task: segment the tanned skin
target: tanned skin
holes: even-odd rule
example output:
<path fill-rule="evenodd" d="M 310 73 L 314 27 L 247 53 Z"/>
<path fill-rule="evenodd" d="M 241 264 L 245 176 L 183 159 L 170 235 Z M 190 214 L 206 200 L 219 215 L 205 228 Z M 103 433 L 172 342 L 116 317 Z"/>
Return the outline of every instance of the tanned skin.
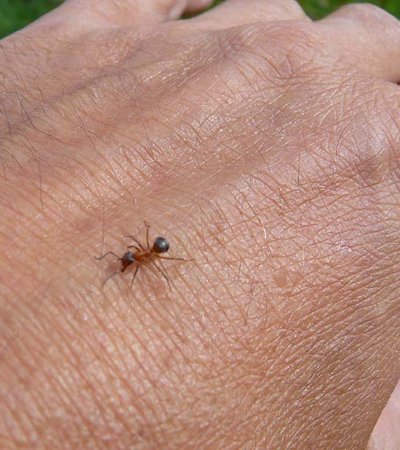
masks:
<path fill-rule="evenodd" d="M 183 13 L 206 7 L 207 1 L 149 0 L 71 0 L 37 22 L 0 42 L 0 447 L 8 449 L 288 449 L 363 449 L 400 375 L 400 132 L 400 24 L 394 17 L 371 5 L 350 5 L 321 21 L 312 23 L 294 0 L 229 0 L 215 9 L 185 21 L 176 20 Z M 132 243 L 125 235 L 142 236 L 144 219 L 149 221 L 156 236 L 166 236 L 173 254 L 194 262 L 167 261 L 171 290 L 159 274 L 143 269 L 132 287 L 129 269 L 103 285 L 105 279 L 119 268 L 120 260 L 94 259 L 110 250 L 121 256 Z"/>

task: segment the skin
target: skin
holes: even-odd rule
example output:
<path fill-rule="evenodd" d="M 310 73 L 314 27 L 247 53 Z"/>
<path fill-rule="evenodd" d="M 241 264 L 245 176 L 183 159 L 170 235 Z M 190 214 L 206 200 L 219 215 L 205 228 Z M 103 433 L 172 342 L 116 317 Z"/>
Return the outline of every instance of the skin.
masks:
<path fill-rule="evenodd" d="M 232 0 L 187 22 L 176 20 L 183 11 L 201 9 L 208 2 L 161 0 L 141 1 L 72 0 L 31 26 L 1 42 L 0 171 L 0 447 L 39 449 L 277 449 L 363 449 L 400 375 L 400 313 L 398 268 L 400 261 L 400 91 L 400 25 L 393 17 L 370 5 L 349 5 L 317 24 L 310 21 L 293 0 Z M 123 235 L 132 234 L 145 242 L 145 219 L 151 224 L 151 239 L 164 235 L 172 245 L 168 255 L 196 260 L 188 263 L 163 261 L 172 285 L 171 291 L 158 271 L 143 267 L 131 289 L 131 271 L 116 276 L 103 287 L 103 280 L 119 267 L 115 258 L 93 259 L 110 250 L 122 256 L 132 242 Z"/>

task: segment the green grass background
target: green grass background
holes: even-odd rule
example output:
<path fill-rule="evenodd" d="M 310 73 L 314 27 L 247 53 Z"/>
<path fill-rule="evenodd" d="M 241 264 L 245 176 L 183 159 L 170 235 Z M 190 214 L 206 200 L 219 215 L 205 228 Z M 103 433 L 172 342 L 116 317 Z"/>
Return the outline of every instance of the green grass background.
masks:
<path fill-rule="evenodd" d="M 0 0 L 0 37 L 3 37 L 21 28 L 53 8 L 60 4 L 63 0 Z M 354 3 L 354 1 L 344 0 L 299 0 L 299 2 L 312 18 L 320 18 L 342 5 L 349 3 Z M 393 14 L 400 18 L 400 0 L 373 0 L 369 2 L 384 8 Z M 224 0 L 216 0 L 214 4 L 220 3 Z"/>

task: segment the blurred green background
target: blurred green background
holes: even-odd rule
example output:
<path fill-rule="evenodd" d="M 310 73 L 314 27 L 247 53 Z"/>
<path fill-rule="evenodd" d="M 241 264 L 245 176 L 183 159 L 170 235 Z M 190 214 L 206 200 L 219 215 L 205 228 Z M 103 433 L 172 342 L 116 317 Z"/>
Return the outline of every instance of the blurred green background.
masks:
<path fill-rule="evenodd" d="M 63 0 L 0 0 L 0 37 L 3 37 L 20 28 L 26 25 L 41 15 L 60 4 Z M 349 3 L 354 3 L 354 1 L 338 0 L 299 0 L 299 2 L 310 16 L 314 18 L 320 18 L 342 5 Z M 368 2 L 384 8 L 393 14 L 400 18 L 400 0 L 377 0 Z M 224 0 L 215 0 L 215 4 L 220 3 Z"/>

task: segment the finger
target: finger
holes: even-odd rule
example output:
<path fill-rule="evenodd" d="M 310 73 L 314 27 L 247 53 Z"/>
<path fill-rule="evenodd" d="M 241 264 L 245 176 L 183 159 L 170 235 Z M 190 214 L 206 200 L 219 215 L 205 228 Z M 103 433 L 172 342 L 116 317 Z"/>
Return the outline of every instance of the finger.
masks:
<path fill-rule="evenodd" d="M 191 20 L 198 23 L 214 29 L 231 27 L 248 23 L 263 21 L 292 20 L 309 20 L 304 12 L 297 2 L 293 0 L 227 0 L 217 7 Z"/>
<path fill-rule="evenodd" d="M 212 4 L 213 0 L 193 0 L 189 2 L 188 3 L 186 7 L 185 12 L 190 14 L 198 12 L 204 9 Z"/>
<path fill-rule="evenodd" d="M 359 69 L 377 77 L 396 82 L 400 80 L 400 21 L 380 8 L 369 4 L 352 4 L 341 8 L 318 23 L 328 34 L 331 45 L 337 46 L 342 56 Z"/>
<path fill-rule="evenodd" d="M 400 380 L 388 403 L 382 413 L 374 429 L 369 442 L 368 450 L 392 449 L 396 449 L 400 448 L 400 427 L 398 426 L 400 422 Z"/>
<path fill-rule="evenodd" d="M 186 11 L 191 12 L 200 10 L 211 4 L 212 0 L 148 0 L 144 1 L 138 0 L 66 0 L 62 5 L 42 19 L 40 23 L 55 21 L 64 23 L 68 22 L 68 26 L 75 28 L 91 28 L 115 26 L 119 26 L 142 25 L 154 22 L 160 22 L 177 19 Z"/>

